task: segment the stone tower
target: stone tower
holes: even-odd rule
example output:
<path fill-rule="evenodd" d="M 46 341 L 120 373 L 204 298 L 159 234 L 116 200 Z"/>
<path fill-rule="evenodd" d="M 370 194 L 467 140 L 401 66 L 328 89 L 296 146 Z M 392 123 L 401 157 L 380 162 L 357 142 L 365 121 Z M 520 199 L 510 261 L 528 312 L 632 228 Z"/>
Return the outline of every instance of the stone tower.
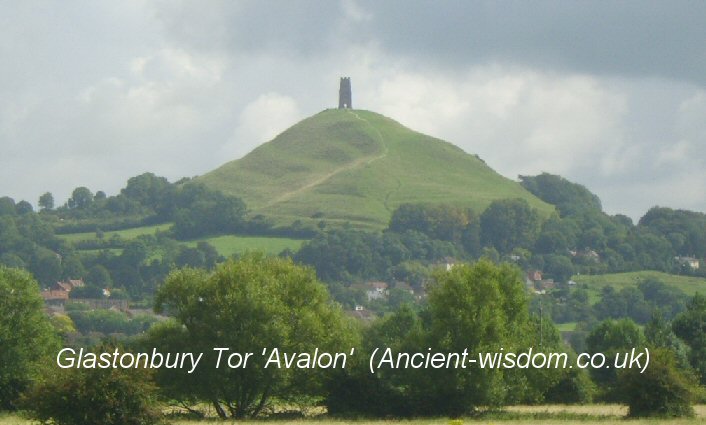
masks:
<path fill-rule="evenodd" d="M 352 109 L 352 92 L 351 88 L 350 77 L 343 77 L 340 79 L 339 98 L 339 109 Z"/>

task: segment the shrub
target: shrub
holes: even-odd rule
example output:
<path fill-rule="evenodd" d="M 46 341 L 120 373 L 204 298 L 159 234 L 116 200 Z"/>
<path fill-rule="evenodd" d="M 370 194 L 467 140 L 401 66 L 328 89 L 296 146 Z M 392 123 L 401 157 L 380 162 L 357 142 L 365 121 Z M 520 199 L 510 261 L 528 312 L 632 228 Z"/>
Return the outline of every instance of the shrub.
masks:
<path fill-rule="evenodd" d="M 639 368 L 625 369 L 619 375 L 619 383 L 620 391 L 629 407 L 628 417 L 690 417 L 695 415 L 692 405 L 696 395 L 696 378 L 687 371 L 678 369 L 675 357 L 672 352 L 666 349 L 655 349 L 651 354 L 650 362 L 644 373 L 640 373 Z"/>
<path fill-rule="evenodd" d="M 66 369 L 56 371 L 34 387 L 24 398 L 24 404 L 30 418 L 38 421 L 43 424 L 62 425 L 148 425 L 160 423 L 160 413 L 154 407 L 155 388 L 144 370 L 127 369 L 117 369 Z"/>

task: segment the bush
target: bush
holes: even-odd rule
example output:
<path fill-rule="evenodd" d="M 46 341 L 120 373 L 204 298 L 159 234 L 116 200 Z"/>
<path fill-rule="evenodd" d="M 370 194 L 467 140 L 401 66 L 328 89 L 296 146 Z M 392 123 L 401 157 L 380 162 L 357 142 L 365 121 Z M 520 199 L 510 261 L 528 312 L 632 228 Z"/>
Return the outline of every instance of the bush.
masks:
<path fill-rule="evenodd" d="M 58 346 L 58 338 L 44 310 L 44 305 L 37 283 L 27 272 L 15 269 L 10 269 L 0 265 L 0 326 L 0 409 L 16 409 L 15 401 L 18 397 L 40 373 L 40 366 L 48 362 Z"/>
<path fill-rule="evenodd" d="M 34 387 L 23 399 L 29 417 L 43 424 L 64 425 L 148 425 L 160 423 L 160 412 L 154 408 L 155 388 L 149 379 L 145 370 L 125 369 L 66 369 L 56 371 Z M 110 352 L 112 348 L 104 350 Z"/>
<path fill-rule="evenodd" d="M 671 351 L 664 349 L 655 349 L 651 354 L 650 364 L 643 374 L 639 369 L 625 369 L 619 376 L 619 384 L 624 400 L 629 406 L 628 417 L 694 417 L 694 411 L 692 404 L 696 396 L 696 378 L 687 372 L 678 369 L 675 357 Z"/>

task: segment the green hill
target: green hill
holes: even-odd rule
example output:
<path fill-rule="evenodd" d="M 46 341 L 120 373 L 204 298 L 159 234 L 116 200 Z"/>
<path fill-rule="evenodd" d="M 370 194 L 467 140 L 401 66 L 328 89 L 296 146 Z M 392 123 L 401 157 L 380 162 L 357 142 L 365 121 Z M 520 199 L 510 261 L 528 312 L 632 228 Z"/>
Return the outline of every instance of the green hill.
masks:
<path fill-rule="evenodd" d="M 243 198 L 252 212 L 271 217 L 280 223 L 290 223 L 297 219 L 349 223 L 361 227 L 380 228 L 387 224 L 392 211 L 401 203 L 444 203 L 472 208 L 481 213 L 493 200 L 507 198 L 523 198 L 545 215 L 553 211 L 553 207 L 535 197 L 517 183 L 498 174 L 478 158 L 447 142 L 415 132 L 384 116 L 367 110 L 326 110 L 300 122 L 238 160 L 232 161 L 198 178 L 203 184 L 230 194 Z"/>

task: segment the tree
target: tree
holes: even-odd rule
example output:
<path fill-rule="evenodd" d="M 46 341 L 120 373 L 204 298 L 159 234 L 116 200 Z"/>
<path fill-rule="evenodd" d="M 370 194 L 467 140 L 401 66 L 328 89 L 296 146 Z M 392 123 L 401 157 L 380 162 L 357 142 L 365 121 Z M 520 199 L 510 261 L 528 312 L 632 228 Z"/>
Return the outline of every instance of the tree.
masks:
<path fill-rule="evenodd" d="M 42 195 L 41 195 L 39 199 L 38 204 L 42 211 L 49 211 L 53 209 L 54 207 L 54 199 L 53 195 L 49 192 L 46 192 Z"/>
<path fill-rule="evenodd" d="M 439 272 L 435 277 L 435 283 L 430 287 L 428 301 L 429 305 L 428 346 L 437 351 L 448 352 L 461 352 L 465 349 L 472 353 L 493 351 L 502 346 L 508 351 L 522 347 L 529 333 L 529 320 L 526 293 L 518 270 L 506 265 L 497 266 L 487 261 L 481 261 L 474 265 L 457 265 L 449 272 Z M 425 387 L 424 392 L 426 401 L 423 405 L 431 409 L 440 409 L 437 413 L 450 415 L 463 414 L 479 405 L 497 405 L 502 403 L 508 383 L 504 382 L 502 371 L 482 369 L 469 371 L 461 369 L 440 369 L 428 374 L 428 381 L 419 381 Z"/>
<path fill-rule="evenodd" d="M 76 369 L 68 369 L 54 370 L 29 392 L 25 399 L 25 405 L 31 418 L 45 424 L 64 425 L 150 425 L 159 423 L 161 415 L 155 404 L 156 390 L 147 372 L 141 369 L 108 368 Z M 99 347 L 98 352 L 114 352 L 114 347 Z"/>
<path fill-rule="evenodd" d="M 22 200 L 16 204 L 15 208 L 18 215 L 25 215 L 33 212 L 33 208 L 31 204 L 29 202 Z"/>
<path fill-rule="evenodd" d="M 535 242 L 540 226 L 540 219 L 537 211 L 531 208 L 525 199 L 504 199 L 493 201 L 490 205 L 482 214 L 480 218 L 481 234 L 481 239 L 484 246 L 490 246 L 495 248 L 502 254 L 508 254 L 515 248 L 530 248 Z"/>
<path fill-rule="evenodd" d="M 172 346 L 180 341 L 188 346 L 188 351 L 203 352 L 205 364 L 215 364 L 217 356 L 212 347 L 228 347 L 233 353 L 257 353 L 249 361 L 247 368 L 210 367 L 189 375 L 182 371 L 160 371 L 159 382 L 189 382 L 172 397 L 197 399 L 210 402 L 221 417 L 241 418 L 258 416 L 274 397 L 283 400 L 302 394 L 319 395 L 323 390 L 322 369 L 295 369 L 263 367 L 267 359 L 260 354 L 264 348 L 275 348 L 288 353 L 312 353 L 315 348 L 333 353 L 349 350 L 356 335 L 340 310 L 333 305 L 324 286 L 318 282 L 312 269 L 294 265 L 290 260 L 249 254 L 239 260 L 232 260 L 219 265 L 212 274 L 202 270 L 187 268 L 172 272 L 157 293 L 155 303 L 156 311 L 170 313 L 181 326 L 173 327 L 170 333 L 163 328 L 150 340 L 154 347 Z"/>
<path fill-rule="evenodd" d="M 465 350 L 470 354 L 498 352 L 501 347 L 505 352 L 526 353 L 531 346 L 534 351 L 560 352 L 562 348 L 560 334 L 549 321 L 530 317 L 527 305 L 526 291 L 518 269 L 506 264 L 498 266 L 485 259 L 473 265 L 458 264 L 450 271 L 436 271 L 429 286 L 428 307 L 417 314 L 408 305 L 378 321 L 366 330 L 362 358 L 367 359 L 374 348 L 389 347 L 394 354 L 420 352 L 461 353 Z M 477 368 L 410 368 L 380 367 L 373 375 L 368 372 L 368 362 L 355 365 L 332 383 L 334 388 L 327 403 L 331 412 L 403 416 L 437 415 L 454 416 L 467 414 L 479 406 L 497 406 L 505 402 L 541 401 L 552 389 L 556 392 L 563 388 L 565 400 L 585 399 L 579 393 L 585 390 L 587 379 L 580 371 L 507 369 Z M 541 331 L 545 334 L 544 344 L 539 348 Z"/>
<path fill-rule="evenodd" d="M 521 185 L 536 196 L 545 201 L 556 206 L 563 216 L 577 213 L 585 210 L 602 211 L 601 203 L 599 198 L 582 185 L 571 182 L 557 175 L 553 175 L 545 173 L 535 176 L 520 176 Z"/>
<path fill-rule="evenodd" d="M 0 216 L 6 215 L 11 216 L 17 215 L 16 214 L 15 202 L 14 199 L 6 196 L 4 197 L 0 197 Z"/>
<path fill-rule="evenodd" d="M 694 410 L 692 404 L 696 398 L 697 379 L 687 371 L 679 369 L 673 353 L 665 348 L 653 349 L 649 366 L 643 373 L 637 368 L 629 368 L 622 370 L 619 374 L 619 384 L 622 400 L 629 406 L 628 417 L 656 417 L 665 418 L 694 416 Z"/>
<path fill-rule="evenodd" d="M 72 193 L 71 197 L 68 201 L 69 208 L 84 209 L 88 208 L 93 202 L 94 198 L 93 194 L 88 188 L 84 187 L 77 187 Z"/>
<path fill-rule="evenodd" d="M 98 287 L 105 288 L 112 286 L 112 280 L 109 272 L 103 265 L 97 264 L 90 269 L 86 278 L 86 282 L 91 285 Z"/>
<path fill-rule="evenodd" d="M 640 328 L 631 319 L 623 319 L 619 320 L 606 320 L 600 323 L 589 335 L 586 340 L 587 350 L 590 354 L 603 353 L 607 359 L 615 358 L 616 353 L 629 351 L 633 348 L 640 350 L 645 346 L 646 342 L 645 338 Z M 595 382 L 605 388 L 607 399 L 615 399 L 617 396 L 615 392 L 617 381 L 617 374 L 615 368 L 602 368 L 598 369 L 590 369 Z"/>
<path fill-rule="evenodd" d="M 673 321 L 672 326 L 675 334 L 687 344 L 691 349 L 690 361 L 692 365 L 701 376 L 701 383 L 706 385 L 706 297 L 697 293 L 692 299 L 687 306 L 687 310 L 679 314 Z"/>
<path fill-rule="evenodd" d="M 30 270 L 39 282 L 46 287 L 51 285 L 61 278 L 61 274 L 62 270 L 60 257 L 53 251 L 40 247 L 35 252 L 30 265 Z"/>
<path fill-rule="evenodd" d="M 44 304 L 39 292 L 39 288 L 35 280 L 26 272 L 0 266 L 0 336 L 0 408 L 14 408 L 19 394 L 26 389 L 32 380 L 38 376 L 40 367 L 47 362 L 57 347 L 58 339 L 44 311 Z"/>

